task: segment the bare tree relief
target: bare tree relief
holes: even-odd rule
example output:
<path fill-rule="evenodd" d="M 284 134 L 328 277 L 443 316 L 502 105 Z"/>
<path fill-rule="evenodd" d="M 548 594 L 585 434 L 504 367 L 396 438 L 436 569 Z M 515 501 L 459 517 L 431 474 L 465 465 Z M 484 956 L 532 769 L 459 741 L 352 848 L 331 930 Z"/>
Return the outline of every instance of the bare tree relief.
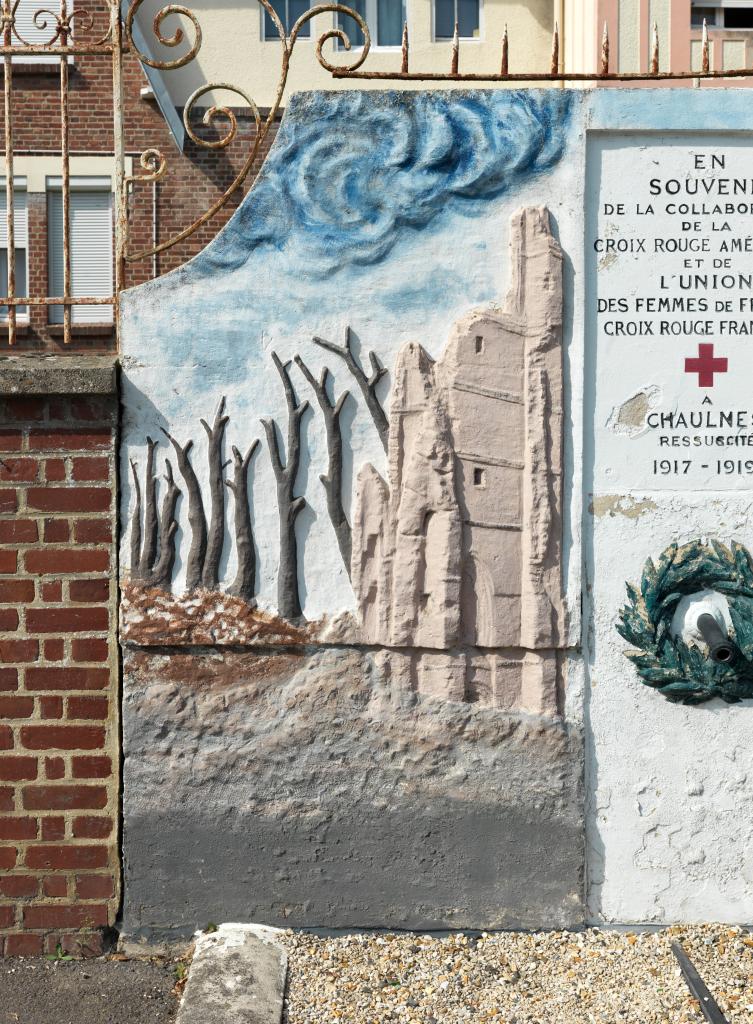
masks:
<path fill-rule="evenodd" d="M 289 363 L 283 364 L 276 353 L 272 352 L 272 358 L 282 381 L 288 410 L 288 421 L 286 459 L 284 463 L 278 433 L 279 428 L 273 419 L 262 419 L 276 481 L 279 519 L 279 563 L 277 587 L 278 593 L 278 612 L 284 618 L 295 621 L 302 617 L 302 612 L 298 582 L 298 556 L 295 523 L 297 517 L 306 504 L 305 497 L 294 495 L 301 454 L 301 420 L 310 403 L 305 400 L 299 403 L 288 372 Z"/>
<path fill-rule="evenodd" d="M 156 480 L 154 474 L 154 457 L 156 442 L 151 438 L 147 436 L 147 461 L 145 483 L 145 494 L 143 536 L 143 542 L 139 565 L 139 575 L 144 579 L 149 576 L 156 557 L 158 540 L 157 535 L 158 526 L 156 504 Z"/>
<path fill-rule="evenodd" d="M 142 498 L 136 463 L 130 462 L 133 477 L 136 499 L 131 521 L 131 577 L 146 586 L 167 588 L 170 584 L 176 555 L 176 543 L 175 538 L 178 528 L 176 515 L 177 503 L 181 493 L 174 481 L 170 460 L 165 460 L 166 472 L 165 479 L 167 487 L 158 523 L 156 512 L 156 480 L 154 476 L 154 453 L 157 443 L 147 437 L 148 452 L 145 485 L 147 500 L 144 516 L 145 522 L 144 543 L 142 548 Z"/>
<path fill-rule="evenodd" d="M 131 519 L 130 546 L 130 568 L 131 578 L 135 580 L 140 578 L 141 525 L 142 505 L 141 489 L 138 474 L 137 465 L 134 460 L 129 459 L 135 492 L 135 504 Z"/>
<path fill-rule="evenodd" d="M 376 391 L 377 385 L 387 372 L 374 351 L 369 352 L 369 359 L 371 366 L 371 373 L 368 377 L 352 352 L 352 331 L 348 325 L 345 329 L 345 339 L 343 347 L 317 336 L 312 339 L 317 345 L 337 355 L 343 360 L 359 386 L 385 451 L 388 447 L 389 425 L 387 417 L 379 401 Z"/>
<path fill-rule="evenodd" d="M 343 444 L 340 417 L 344 404 L 350 394 L 347 390 L 334 402 L 330 400 L 327 387 L 330 374 L 328 367 L 323 368 L 318 382 L 300 356 L 296 355 L 295 362 L 313 389 L 324 418 L 329 460 L 328 472 L 319 476 L 326 493 L 328 511 L 337 539 L 341 555 L 349 576 L 350 571 L 352 540 L 350 525 L 346 517 L 343 505 Z"/>
<path fill-rule="evenodd" d="M 191 543 L 186 565 L 186 591 L 199 589 L 216 590 L 219 586 L 219 568 L 224 542 L 226 510 L 224 496 L 225 483 L 233 493 L 235 502 L 235 538 L 238 555 L 238 573 L 228 592 L 252 601 L 255 594 L 256 563 L 248 495 L 248 475 L 250 462 L 260 443 L 255 440 L 244 457 L 233 447 L 233 480 L 223 480 L 224 471 L 231 463 L 222 461 L 222 443 L 229 418 L 225 413 L 225 397 L 220 402 L 212 427 L 200 420 L 207 434 L 210 496 L 212 511 L 208 530 L 200 484 L 190 460 L 193 443 L 192 439 L 182 446 L 168 431 L 162 430 L 175 450 L 180 471 L 186 484 L 189 499 L 188 518 L 191 531 Z M 134 509 L 131 516 L 130 561 L 131 579 L 143 585 L 170 589 L 176 556 L 177 504 L 182 492 L 175 483 L 171 462 L 166 458 L 166 488 L 159 521 L 157 517 L 157 482 L 154 475 L 156 442 L 147 436 L 147 464 L 143 492 L 136 462 L 130 460 L 135 496 Z"/>
<path fill-rule="evenodd" d="M 177 503 L 181 493 L 174 480 L 171 463 L 165 459 L 166 471 L 165 479 L 167 487 L 162 506 L 159 529 L 160 535 L 160 553 L 149 579 L 149 585 L 167 589 L 171 582 L 176 555 L 175 538 L 178 528 L 176 517 L 176 511 Z"/>
<path fill-rule="evenodd" d="M 188 519 L 192 534 L 190 547 L 186 565 L 186 587 L 189 592 L 200 587 L 207 548 L 207 528 L 200 486 L 189 458 L 193 443 L 190 438 L 183 447 L 170 433 L 163 431 L 172 444 L 176 454 L 178 468 L 185 482 L 188 494 Z"/>
<path fill-rule="evenodd" d="M 212 421 L 200 420 L 207 438 L 207 480 L 201 480 L 194 467 L 194 439 L 182 443 L 166 429 L 162 431 L 174 450 L 183 490 L 176 485 L 170 460 L 166 460 L 165 490 L 158 516 L 158 493 L 154 470 L 158 444 L 147 437 L 146 475 L 140 480 L 135 462 L 131 462 L 135 500 L 131 521 L 130 552 L 131 580 L 145 586 L 158 586 L 170 591 L 177 554 L 176 539 L 179 529 L 176 513 L 181 493 L 187 500 L 185 592 L 225 590 L 251 604 L 255 602 L 258 561 L 253 528 L 253 510 L 249 488 L 252 463 L 261 443 L 255 439 L 246 451 L 232 444 L 230 459 L 223 460 L 223 448 L 230 419 L 223 395 Z M 286 425 L 270 416 L 261 419 L 276 485 L 278 519 L 279 555 L 277 578 L 277 608 L 281 617 L 294 621 L 302 618 L 296 522 L 307 503 L 303 494 L 296 493 L 303 454 L 302 419 L 310 404 L 296 395 L 290 361 L 283 362 L 275 352 L 270 354 L 282 384 L 287 410 Z M 325 366 L 316 376 L 299 354 L 293 360 L 314 393 L 323 419 L 328 458 L 326 470 L 319 475 L 326 497 L 327 509 L 345 568 L 350 576 L 352 530 L 344 509 L 344 441 L 341 414 L 351 391 L 335 394 L 331 370 Z M 381 439 L 385 443 L 387 419 L 376 395 L 377 384 L 387 372 L 373 352 L 369 354 L 371 373 L 367 376 L 353 354 L 351 332 L 347 329 L 344 347 L 315 337 L 316 344 L 339 355 L 357 382 Z M 226 529 L 231 529 L 228 541 L 235 553 L 237 568 L 229 585 L 220 579 Z M 233 526 L 228 526 L 229 502 L 225 487 L 232 493 Z"/>
<path fill-rule="evenodd" d="M 224 395 L 220 401 L 213 425 L 211 429 L 203 418 L 200 422 L 207 435 L 208 441 L 208 455 L 209 483 L 211 503 L 211 515 L 206 553 L 202 570 L 201 583 L 204 588 L 210 590 L 217 589 L 219 582 L 219 567 L 224 543 L 225 525 L 225 496 L 223 474 L 227 464 L 222 463 L 222 444 L 225 430 L 229 417 L 224 415 L 225 405 Z"/>
<path fill-rule="evenodd" d="M 238 566 L 235 580 L 227 592 L 251 602 L 255 597 L 256 560 L 251 522 L 251 513 L 248 495 L 248 476 L 250 463 L 260 444 L 259 440 L 255 440 L 243 457 L 237 447 L 232 447 L 233 479 L 225 481 L 234 496 L 235 507 L 234 514 L 236 547 Z"/>

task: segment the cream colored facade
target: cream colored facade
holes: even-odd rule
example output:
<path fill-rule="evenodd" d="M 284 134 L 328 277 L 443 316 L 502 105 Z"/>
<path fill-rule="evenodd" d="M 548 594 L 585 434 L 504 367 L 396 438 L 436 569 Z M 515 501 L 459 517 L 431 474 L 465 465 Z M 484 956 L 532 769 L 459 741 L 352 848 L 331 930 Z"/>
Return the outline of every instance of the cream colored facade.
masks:
<path fill-rule="evenodd" d="M 657 23 L 661 72 L 700 70 L 701 58 L 701 16 L 708 16 L 711 69 L 736 68 L 753 64 L 753 28 L 727 28 L 725 10 L 753 9 L 747 0 L 616 0 L 527 0 L 523 4 L 504 0 L 478 0 L 478 29 L 460 41 L 459 72 L 488 74 L 500 71 L 503 33 L 509 32 L 509 73 L 549 72 L 555 23 L 559 26 L 561 71 L 595 73 L 599 71 L 603 26 L 608 26 L 610 45 L 610 71 L 647 73 L 650 67 L 652 26 Z M 197 57 L 185 66 L 159 74 L 166 100 L 180 111 L 194 92 L 210 83 L 224 83 L 228 88 L 203 94 L 197 106 L 226 105 L 245 108 L 250 97 L 263 112 L 274 104 L 282 78 L 282 53 L 279 39 L 265 39 L 263 8 L 257 0 L 247 7 L 232 6 L 217 0 L 201 0 L 191 6 L 201 26 L 202 40 Z M 431 80 L 395 81 L 334 78 L 316 59 L 317 40 L 336 29 L 336 16 L 329 11 L 312 17 L 310 36 L 297 38 L 281 103 L 294 92 L 317 89 L 432 88 Z M 430 74 L 450 71 L 453 42 L 436 36 L 436 4 L 452 0 L 403 0 L 409 36 L 410 71 Z M 400 71 L 401 46 L 379 46 L 371 19 L 378 0 L 364 0 L 373 37 L 371 50 L 361 70 L 375 72 Z M 161 47 L 151 32 L 152 17 L 163 4 L 158 0 L 145 0 L 137 18 L 148 47 L 155 57 L 173 60 L 189 48 L 185 39 L 178 48 Z M 332 64 L 345 66 L 356 61 L 362 50 L 357 45 L 347 52 L 331 38 L 323 44 L 323 57 Z M 163 23 L 163 33 L 170 36 L 180 23 L 188 39 L 194 34 L 186 18 L 171 14 Z M 463 88 L 467 82 L 435 82 L 436 88 Z M 703 84 L 748 84 L 723 80 Z"/>
<path fill-rule="evenodd" d="M 202 44 L 197 58 L 184 68 L 165 72 L 163 78 L 173 104 L 181 108 L 194 90 L 212 82 L 224 82 L 244 90 L 261 109 L 272 105 L 281 75 L 281 49 L 279 41 L 264 40 L 262 9 L 257 1 L 242 7 L 213 0 L 201 0 L 189 5 L 198 17 L 202 31 Z M 522 4 L 503 0 L 479 0 L 479 28 L 477 37 L 460 40 L 459 72 L 499 72 L 502 36 L 507 25 L 509 40 L 509 72 L 550 70 L 553 24 L 563 16 L 559 0 L 526 0 Z M 392 83 L 375 81 L 346 81 L 334 79 L 316 60 L 316 42 L 318 38 L 335 27 L 335 15 L 327 12 L 313 17 L 310 39 L 300 38 L 295 45 L 285 94 L 310 89 L 389 88 Z M 434 39 L 434 0 L 404 0 L 410 47 L 410 70 L 430 72 L 450 71 L 451 41 Z M 401 48 L 372 46 L 364 68 L 372 71 L 401 70 Z M 326 42 L 323 53 L 332 64 L 352 62 L 361 50 L 336 49 L 333 41 Z M 162 5 L 153 0 L 146 0 L 139 19 L 146 38 L 153 14 Z M 242 98 L 219 92 L 212 94 L 217 101 L 235 106 L 247 106 Z M 155 55 L 172 59 L 187 46 L 182 49 L 151 48 Z M 165 21 L 164 34 L 178 22 L 177 15 Z M 405 88 L 426 88 L 428 83 L 400 83 Z M 441 83 L 442 88 L 462 87 L 463 83 Z M 210 98 L 202 98 L 200 105 L 210 106 Z"/>

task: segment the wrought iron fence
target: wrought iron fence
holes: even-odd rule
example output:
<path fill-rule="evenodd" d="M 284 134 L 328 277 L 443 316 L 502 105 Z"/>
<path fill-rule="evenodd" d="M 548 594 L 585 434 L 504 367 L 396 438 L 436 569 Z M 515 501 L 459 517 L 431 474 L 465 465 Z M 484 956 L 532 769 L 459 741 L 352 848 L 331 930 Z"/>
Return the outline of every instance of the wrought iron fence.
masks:
<path fill-rule="evenodd" d="M 202 116 L 203 124 L 219 130 L 219 138 L 203 138 L 193 128 L 199 101 L 212 92 L 228 92 L 239 98 L 252 115 L 255 127 L 253 139 L 240 169 L 222 194 L 187 226 L 160 243 L 130 252 L 128 242 L 128 190 L 133 183 L 156 182 L 169 172 L 168 160 L 159 149 L 148 148 L 140 155 L 140 174 L 125 174 L 123 57 L 130 52 L 144 65 L 161 71 L 184 67 L 196 58 L 202 43 L 201 27 L 195 14 L 182 4 L 168 3 L 155 14 L 152 27 L 156 43 L 169 49 L 185 47 L 185 52 L 171 60 L 159 60 L 139 47 L 134 39 L 135 18 L 145 0 L 132 0 L 123 18 L 118 0 L 106 0 L 109 22 L 106 34 L 93 42 L 79 42 L 77 28 L 94 26 L 92 14 L 81 6 L 71 11 L 66 0 L 61 0 L 59 12 L 40 8 L 32 18 L 36 29 L 51 33 L 42 43 L 32 43 L 20 33 L 17 16 L 20 0 L 1 0 L 3 80 L 7 254 L 7 295 L 0 297 L 0 305 L 6 307 L 9 345 L 16 344 L 18 309 L 31 306 L 63 307 L 63 343 L 70 343 L 73 306 L 112 306 L 117 331 L 119 296 L 125 284 L 125 265 L 152 257 L 186 239 L 221 210 L 249 176 L 283 102 L 294 49 L 306 23 L 323 13 L 351 18 L 364 38 L 359 54 L 347 63 L 332 63 L 325 54 L 326 43 L 336 40 L 344 51 L 351 51 L 351 43 L 344 29 L 334 26 L 319 37 L 315 50 L 319 66 L 335 79 L 405 82 L 409 81 L 520 84 L 531 83 L 622 82 L 753 78 L 753 68 L 710 71 L 708 31 L 703 23 L 701 70 L 660 72 L 658 31 L 654 24 L 650 69 L 642 73 L 622 73 L 610 71 L 609 39 L 605 25 L 599 68 L 593 72 L 570 72 L 562 69 L 558 31 L 555 25 L 550 66 L 546 71 L 509 73 L 510 41 L 506 30 L 500 42 L 499 68 L 491 71 L 460 72 L 461 43 L 457 25 L 449 47 L 447 72 L 411 69 L 408 27 L 404 26 L 399 67 L 392 71 L 371 71 L 364 67 L 372 45 L 368 26 L 361 14 L 339 2 L 312 5 L 287 31 L 270 0 L 259 0 L 279 36 L 280 72 L 272 104 L 264 117 L 248 92 L 228 82 L 206 83 L 191 93 L 182 112 L 186 135 L 199 147 L 219 149 L 229 146 L 239 131 L 236 114 L 230 105 L 211 105 Z M 63 237 L 63 291 L 61 295 L 17 295 L 14 192 L 14 59 L 41 56 L 59 64 L 61 185 Z M 115 211 L 113 295 L 105 296 L 72 296 L 71 259 L 69 60 L 75 56 L 107 57 L 111 65 Z M 187 19 L 190 29 L 167 30 L 165 23 L 173 14 Z"/>

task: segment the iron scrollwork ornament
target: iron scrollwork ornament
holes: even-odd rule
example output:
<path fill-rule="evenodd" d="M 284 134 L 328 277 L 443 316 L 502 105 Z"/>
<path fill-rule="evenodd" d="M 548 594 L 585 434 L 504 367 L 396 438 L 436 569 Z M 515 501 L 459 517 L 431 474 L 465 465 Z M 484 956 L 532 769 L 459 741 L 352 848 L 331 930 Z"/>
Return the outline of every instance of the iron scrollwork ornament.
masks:
<path fill-rule="evenodd" d="M 639 587 L 627 583 L 628 601 L 621 611 L 616 629 L 635 649 L 624 652 L 635 666 L 642 682 L 673 702 L 694 705 L 719 697 L 729 704 L 753 697 L 753 561 L 746 547 L 734 542 L 728 547 L 716 540 L 706 542 L 696 541 L 680 546 L 674 543 L 664 551 L 655 563 L 649 558 L 645 564 Z M 728 646 L 732 654 L 723 661 L 715 660 L 709 645 L 686 641 L 673 623 L 680 601 L 711 592 L 726 602 L 731 628 Z"/>
<path fill-rule="evenodd" d="M 201 117 L 201 124 L 218 132 L 218 138 L 203 137 L 195 131 L 193 120 L 200 99 L 214 93 L 232 94 L 243 101 L 253 121 L 254 129 L 242 165 L 232 181 L 210 207 L 185 228 L 158 244 L 125 255 L 126 262 L 132 263 L 164 251 L 187 238 L 217 213 L 243 184 L 255 166 L 262 146 L 280 109 L 286 86 L 294 47 L 304 28 L 314 18 L 327 14 L 351 19 L 363 40 L 359 53 L 348 63 L 332 64 L 324 54 L 325 44 L 334 41 L 345 51 L 351 51 L 350 39 L 342 27 L 332 28 L 321 34 L 316 45 L 316 59 L 327 72 L 356 72 L 367 58 L 371 45 L 368 25 L 361 14 L 342 3 L 330 2 L 315 4 L 304 11 L 287 32 L 271 0 L 259 0 L 260 6 L 271 21 L 280 43 L 280 71 L 273 100 L 266 116 L 262 116 L 256 103 L 244 89 L 227 82 L 212 82 L 197 88 L 186 100 L 183 110 L 183 122 L 187 135 L 195 146 L 208 149 L 225 149 L 236 139 L 239 129 L 237 114 L 228 104 L 214 104 L 206 109 Z M 172 60 L 152 55 L 140 48 L 134 36 L 135 18 L 145 0 L 131 0 L 124 22 L 124 35 L 130 49 L 142 64 L 158 70 L 175 70 L 186 66 L 196 58 L 202 45 L 202 32 L 197 16 L 189 8 L 169 1 L 157 11 L 152 20 L 152 32 L 159 47 L 166 49 L 187 47 L 186 51 Z M 140 165 L 148 173 L 128 176 L 125 187 L 156 181 L 168 170 L 166 157 L 158 150 L 150 149 L 141 156 Z M 174 21 L 175 17 L 187 19 L 187 31 Z M 176 26 L 172 32 L 165 25 L 172 18 Z"/>

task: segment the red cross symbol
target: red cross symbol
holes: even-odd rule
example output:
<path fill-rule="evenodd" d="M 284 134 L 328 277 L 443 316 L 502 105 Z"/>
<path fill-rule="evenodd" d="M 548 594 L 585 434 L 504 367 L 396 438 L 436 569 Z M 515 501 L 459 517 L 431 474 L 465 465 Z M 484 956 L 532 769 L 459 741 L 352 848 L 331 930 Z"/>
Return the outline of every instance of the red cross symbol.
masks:
<path fill-rule="evenodd" d="M 685 358 L 685 373 L 698 373 L 698 387 L 714 387 L 714 373 L 726 373 L 728 368 L 728 361 L 726 357 L 714 357 L 714 348 L 713 344 L 698 343 L 698 358 Z"/>

